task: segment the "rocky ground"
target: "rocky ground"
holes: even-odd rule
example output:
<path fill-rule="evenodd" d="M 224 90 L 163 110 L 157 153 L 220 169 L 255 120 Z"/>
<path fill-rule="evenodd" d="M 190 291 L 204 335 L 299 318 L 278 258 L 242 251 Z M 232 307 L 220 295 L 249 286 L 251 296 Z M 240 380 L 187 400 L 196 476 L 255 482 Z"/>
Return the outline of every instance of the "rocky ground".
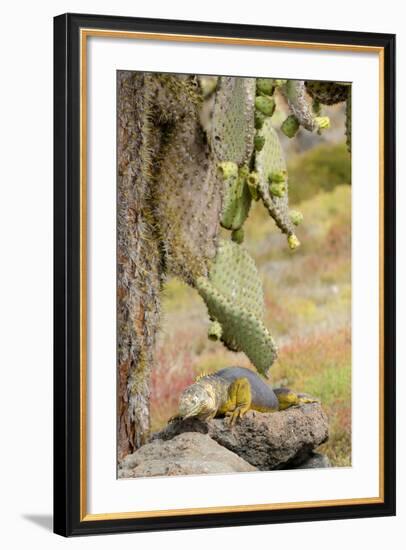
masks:
<path fill-rule="evenodd" d="M 274 413 L 259 413 L 251 410 L 231 428 L 226 419 L 219 418 L 204 422 L 197 419 L 177 420 L 171 422 L 161 431 L 154 434 L 152 441 L 124 459 L 119 466 L 119 478 L 158 476 L 188 475 L 262 471 L 280 469 L 329 467 L 330 463 L 326 456 L 314 450 L 328 439 L 328 419 L 321 406 L 317 402 Z"/>

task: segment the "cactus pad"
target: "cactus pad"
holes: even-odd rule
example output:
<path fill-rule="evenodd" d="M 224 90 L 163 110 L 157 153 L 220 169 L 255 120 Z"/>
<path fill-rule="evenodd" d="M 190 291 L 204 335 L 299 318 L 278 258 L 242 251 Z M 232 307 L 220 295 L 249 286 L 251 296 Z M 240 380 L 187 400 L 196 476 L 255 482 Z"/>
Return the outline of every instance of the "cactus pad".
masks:
<path fill-rule="evenodd" d="M 253 78 L 220 77 L 213 113 L 211 143 L 214 154 L 218 161 L 231 161 L 240 166 L 250 159 L 253 149 L 253 140 L 255 132 L 254 123 L 254 108 L 256 84 Z"/>
<path fill-rule="evenodd" d="M 220 163 L 219 168 L 223 176 L 225 185 L 222 212 L 220 222 L 223 227 L 234 231 L 240 229 L 247 218 L 250 209 L 252 198 L 247 183 L 248 170 L 243 167 L 240 171 L 235 163 L 225 162 L 227 163 Z"/>
<path fill-rule="evenodd" d="M 198 276 L 207 275 L 210 261 L 216 255 L 216 244 L 224 185 L 215 161 L 210 155 L 209 146 L 199 122 L 198 101 L 193 99 L 193 82 L 170 75 L 170 78 L 158 80 L 159 105 L 177 103 L 173 118 L 166 120 L 167 131 L 161 142 L 154 182 L 150 191 L 154 217 L 159 228 L 165 271 L 179 276 L 192 286 Z M 183 111 L 179 112 L 180 106 L 176 100 L 177 97 L 184 100 Z M 163 117 L 162 107 L 156 116 Z M 171 113 L 173 109 L 164 112 Z"/>
<path fill-rule="evenodd" d="M 257 133 L 265 139 L 265 144 L 261 151 L 257 152 L 255 158 L 255 167 L 259 177 L 258 182 L 258 192 L 270 214 L 274 220 L 279 229 L 289 237 L 294 234 L 294 227 L 288 209 L 287 176 L 283 183 L 284 191 L 281 197 L 271 194 L 269 182 L 273 178 L 280 174 L 286 174 L 286 165 L 282 149 L 276 132 L 272 125 L 271 120 L 269 119 L 264 122 L 262 129 Z"/>
<path fill-rule="evenodd" d="M 330 105 L 336 104 L 346 100 L 350 89 L 348 85 L 335 82 L 323 81 L 306 81 L 305 83 L 306 89 L 310 96 L 321 104 Z"/>
<path fill-rule="evenodd" d="M 249 358 L 260 373 L 265 375 L 275 360 L 277 353 L 277 349 L 272 337 L 263 322 L 264 308 L 264 301 L 261 281 L 254 261 L 242 247 L 230 241 L 220 241 L 216 257 L 210 270 L 209 277 L 201 277 L 197 279 L 196 286 L 207 306 L 211 319 L 221 325 L 221 339 L 228 348 L 234 351 L 243 351 Z"/>
<path fill-rule="evenodd" d="M 313 131 L 317 129 L 317 125 L 312 111 L 312 107 L 306 98 L 304 81 L 294 80 L 289 80 L 282 86 L 281 90 L 287 101 L 291 111 L 301 125 L 302 126 L 309 131 Z"/>

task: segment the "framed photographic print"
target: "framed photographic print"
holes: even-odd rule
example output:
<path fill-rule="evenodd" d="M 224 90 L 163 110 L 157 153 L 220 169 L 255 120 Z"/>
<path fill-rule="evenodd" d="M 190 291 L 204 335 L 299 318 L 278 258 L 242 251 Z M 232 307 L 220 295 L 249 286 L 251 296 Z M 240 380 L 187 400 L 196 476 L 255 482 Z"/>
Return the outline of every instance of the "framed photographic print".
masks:
<path fill-rule="evenodd" d="M 55 147 L 54 151 L 55 281 L 54 380 L 54 531 L 65 536 L 148 530 L 191 528 L 394 515 L 395 509 L 395 41 L 394 35 L 67 14 L 54 19 Z"/>

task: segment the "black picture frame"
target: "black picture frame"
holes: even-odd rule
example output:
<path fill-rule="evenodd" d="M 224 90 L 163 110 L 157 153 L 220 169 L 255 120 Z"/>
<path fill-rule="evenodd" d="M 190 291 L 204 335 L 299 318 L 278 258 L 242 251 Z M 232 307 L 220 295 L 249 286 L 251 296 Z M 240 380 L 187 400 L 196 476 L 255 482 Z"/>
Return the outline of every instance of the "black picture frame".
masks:
<path fill-rule="evenodd" d="M 387 34 L 289 28 L 216 23 L 75 14 L 63 14 L 54 18 L 54 532 L 63 536 L 225 526 L 386 516 L 395 515 L 395 221 L 395 35 Z M 349 44 L 382 49 L 384 61 L 383 89 L 384 93 L 383 161 L 384 193 L 384 231 L 383 254 L 384 259 L 383 318 L 384 367 L 383 378 L 384 387 L 383 416 L 384 440 L 383 500 L 376 503 L 288 509 L 189 514 L 163 517 L 87 520 L 80 513 L 81 430 L 80 417 L 81 396 L 80 361 L 80 200 L 80 32 L 82 28 L 156 33 L 289 41 L 320 44 Z"/>

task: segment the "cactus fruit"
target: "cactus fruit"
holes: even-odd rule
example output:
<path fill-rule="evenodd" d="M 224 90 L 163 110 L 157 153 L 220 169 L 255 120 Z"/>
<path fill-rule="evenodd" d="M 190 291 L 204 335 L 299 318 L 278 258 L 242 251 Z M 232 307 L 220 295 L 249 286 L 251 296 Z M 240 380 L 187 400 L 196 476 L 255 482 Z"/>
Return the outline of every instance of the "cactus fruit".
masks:
<path fill-rule="evenodd" d="M 325 105 L 331 105 L 346 101 L 350 89 L 349 84 L 325 81 L 306 81 L 305 84 L 307 91 L 312 98 Z"/>
<path fill-rule="evenodd" d="M 285 120 L 282 125 L 281 128 L 282 131 L 287 137 L 292 138 L 295 136 L 298 130 L 300 125 L 298 120 L 295 115 L 289 115 Z"/>
<path fill-rule="evenodd" d="M 253 259 L 249 255 L 242 247 L 230 241 L 220 241 L 216 257 L 209 274 L 209 278 L 201 277 L 197 279 L 196 286 L 206 304 L 211 319 L 221 325 L 222 330 L 221 339 L 228 348 L 234 351 L 243 351 L 250 359 L 260 373 L 265 375 L 277 356 L 277 349 L 272 337 L 263 323 L 264 307 L 264 301 L 261 281 Z"/>
<path fill-rule="evenodd" d="M 316 116 L 315 121 L 318 131 L 330 128 L 330 121 L 329 117 L 325 116 L 323 117 L 317 117 Z"/>
<path fill-rule="evenodd" d="M 255 114 L 254 121 L 255 129 L 261 129 L 266 118 L 266 116 L 261 112 L 257 110 L 256 109 Z"/>
<path fill-rule="evenodd" d="M 254 124 L 254 107 L 256 83 L 254 78 L 220 77 L 218 85 L 213 112 L 211 139 L 211 144 L 214 154 L 218 161 L 232 161 L 240 166 L 249 161 L 254 147 L 253 140 L 255 131 Z"/>
<path fill-rule="evenodd" d="M 254 139 L 254 146 L 256 151 L 261 151 L 265 143 L 265 139 L 263 136 L 257 135 L 256 135 Z"/>
<path fill-rule="evenodd" d="M 236 243 L 240 244 L 243 242 L 244 238 L 244 232 L 243 228 L 238 228 L 240 229 L 233 230 L 231 235 L 232 241 L 236 242 Z"/>
<path fill-rule="evenodd" d="M 267 78 L 257 78 L 256 83 L 257 91 L 261 93 L 269 96 L 273 94 L 275 86 L 273 79 Z"/>
<path fill-rule="evenodd" d="M 222 335 L 222 328 L 220 324 L 216 321 L 212 321 L 209 326 L 208 333 L 208 338 L 211 340 L 216 341 L 221 339 Z"/>
<path fill-rule="evenodd" d="M 278 172 L 272 172 L 272 173 L 268 175 L 268 179 L 269 183 L 281 183 L 285 182 L 287 178 L 287 174 L 286 170 L 282 170 Z"/>
<path fill-rule="evenodd" d="M 257 96 L 255 100 L 255 105 L 256 109 L 264 115 L 268 117 L 272 116 L 275 110 L 275 105 L 276 107 L 275 101 L 272 97 L 266 96 L 260 95 L 262 96 Z"/>
<path fill-rule="evenodd" d="M 287 81 L 287 80 L 278 79 L 274 79 L 273 81 L 275 86 L 277 87 L 281 87 L 285 85 Z"/>
<path fill-rule="evenodd" d="M 259 200 L 258 187 L 259 181 L 259 177 L 257 172 L 253 171 L 247 176 L 247 185 L 252 197 L 255 201 Z"/>
<path fill-rule="evenodd" d="M 269 213 L 274 220 L 279 229 L 289 237 L 294 234 L 294 228 L 289 214 L 288 205 L 288 186 L 286 164 L 279 139 L 270 119 L 265 122 L 263 127 L 258 133 L 265 138 L 265 144 L 262 150 L 255 155 L 255 163 L 256 173 L 258 174 L 257 191 Z M 283 186 L 283 189 L 277 189 L 271 186 Z M 277 192 L 271 194 L 270 186 Z M 268 184 L 271 178 L 271 185 Z"/>
<path fill-rule="evenodd" d="M 296 210 L 290 210 L 289 214 L 290 216 L 290 218 L 293 224 L 297 226 L 303 221 L 303 214 L 300 212 Z"/>
<path fill-rule="evenodd" d="M 295 234 L 291 234 L 293 235 L 289 235 L 288 240 L 289 249 L 294 250 L 300 246 L 300 243 L 298 239 Z"/>
<path fill-rule="evenodd" d="M 225 181 L 231 181 L 229 182 L 235 181 L 238 177 L 238 165 L 234 162 L 225 161 L 218 164 L 218 168 L 222 177 Z"/>
<path fill-rule="evenodd" d="M 269 189 L 270 192 L 273 197 L 277 197 L 282 198 L 285 194 L 287 190 L 286 185 L 286 183 L 282 182 L 275 182 L 270 184 Z"/>

